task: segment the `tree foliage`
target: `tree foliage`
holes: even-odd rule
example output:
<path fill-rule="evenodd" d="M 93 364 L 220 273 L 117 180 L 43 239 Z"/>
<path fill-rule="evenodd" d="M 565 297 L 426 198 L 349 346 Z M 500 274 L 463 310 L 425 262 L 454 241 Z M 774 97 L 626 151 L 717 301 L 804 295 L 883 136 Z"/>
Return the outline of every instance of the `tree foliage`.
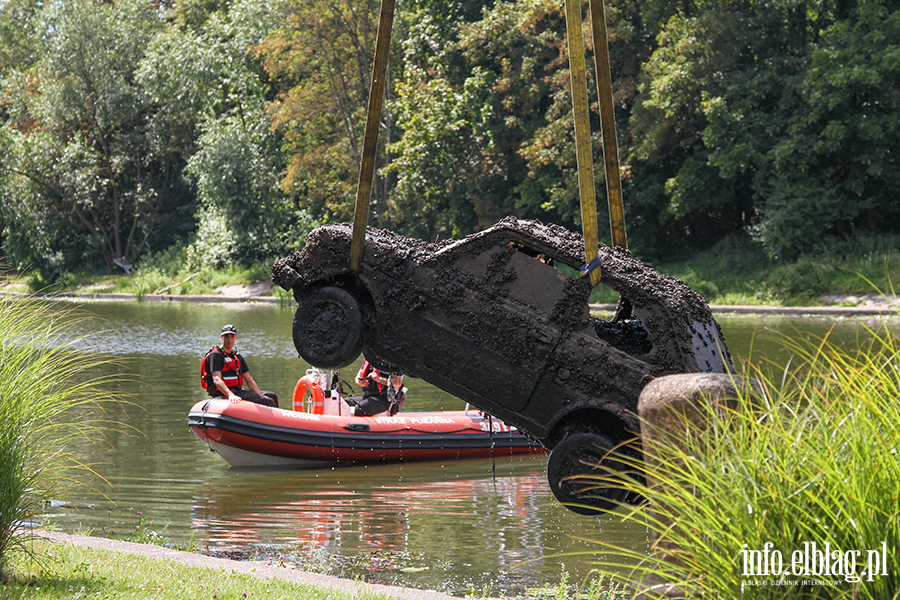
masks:
<path fill-rule="evenodd" d="M 181 200 L 183 190 L 177 183 L 178 156 L 171 154 L 150 126 L 151 104 L 132 76 L 148 40 L 163 24 L 146 3 L 135 0 L 108 5 L 91 2 L 67 2 L 44 8 L 41 59 L 29 70 L 7 72 L 8 137 L 15 151 L 5 156 L 6 185 L 2 191 L 7 251 L 41 268 L 65 270 L 101 259 L 109 266 L 116 260 L 134 260 L 157 232 L 164 208 Z"/>
<path fill-rule="evenodd" d="M 270 107 L 273 128 L 284 135 L 284 149 L 287 164 L 281 184 L 283 191 L 293 197 L 317 219 L 328 220 L 352 218 L 357 179 L 362 151 L 362 137 L 369 91 L 380 2 L 369 0 L 291 0 L 285 20 L 255 49 L 266 71 L 277 83 L 278 93 Z M 391 183 L 387 178 L 377 176 L 373 186 L 374 224 L 383 226 Z M 385 155 L 384 143 L 390 143 L 393 128 L 390 109 L 383 111 L 380 137 L 382 144 L 376 166 L 382 166 L 390 159 Z M 386 87 L 386 97 L 391 95 L 396 67 L 392 65 Z"/>
<path fill-rule="evenodd" d="M 427 238 L 459 236 L 490 225 L 507 214 L 524 213 L 518 190 L 529 174 L 522 148 L 547 121 L 546 113 L 557 90 L 561 39 L 559 11 L 538 2 L 523 3 L 499 2 L 472 21 L 457 20 L 452 28 L 450 45 L 435 36 L 444 35 L 431 6 L 424 6 L 412 17 L 404 60 L 406 69 L 396 105 L 403 136 L 392 148 L 397 155 L 390 169 L 398 175 L 395 200 L 397 225 Z"/>
<path fill-rule="evenodd" d="M 0 4 L 0 221 L 4 251 L 16 265 L 34 265 L 52 277 L 71 269 L 130 261 L 175 244 L 193 244 L 193 255 L 212 264 L 263 259 L 297 249 L 314 224 L 349 219 L 353 212 L 379 8 L 377 0 L 189 0 L 179 1 L 9 0 Z M 889 0 L 607 0 L 606 9 L 627 225 L 631 247 L 650 259 L 697 251 L 735 234 L 756 236 L 774 259 L 791 259 L 839 237 L 900 230 L 898 146 L 900 122 L 900 2 Z M 397 5 L 372 200 L 371 224 L 431 240 L 466 235 L 511 214 L 580 227 L 565 23 L 560 6 L 529 0 L 415 0 Z M 588 62 L 595 173 L 601 216 L 605 199 L 602 151 L 592 60 Z"/>
<path fill-rule="evenodd" d="M 159 34 L 150 44 L 136 75 L 161 109 L 160 118 L 182 127 L 183 154 L 187 162 L 185 173 L 194 183 L 199 204 L 198 220 L 213 219 L 218 227 L 200 227 L 194 246 L 210 250 L 201 258 L 218 267 L 236 261 L 266 259 L 295 248 L 309 228 L 278 185 L 282 163 L 279 151 L 280 136 L 270 128 L 266 105 L 273 92 L 267 76 L 251 51 L 275 26 L 281 17 L 280 2 L 236 0 L 224 11 L 221 2 L 194 2 L 182 7 L 174 20 L 177 25 Z"/>
<path fill-rule="evenodd" d="M 793 256 L 810 248 L 810 236 L 820 234 L 844 235 L 858 231 L 896 231 L 900 216 L 900 62 L 900 11 L 895 3 L 893 11 L 883 2 L 863 1 L 856 6 L 847 19 L 835 22 L 824 31 L 799 85 L 804 101 L 800 109 L 792 113 L 787 131 L 770 152 L 776 182 L 763 205 L 766 228 L 764 235 L 771 254 Z"/>
<path fill-rule="evenodd" d="M 896 171 L 896 153 L 887 137 L 896 130 L 897 62 L 897 3 L 863 0 L 856 4 L 785 0 L 763 5 L 740 0 L 695 3 L 672 16 L 660 32 L 659 45 L 645 65 L 640 101 L 631 118 L 635 141 L 631 156 L 635 179 L 632 193 L 642 207 L 660 209 L 648 232 L 669 244 L 699 247 L 746 228 L 760 235 L 772 256 L 791 258 L 810 248 L 809 240 L 825 236 L 879 228 L 870 209 L 876 205 L 896 216 L 896 201 L 880 193 Z"/>

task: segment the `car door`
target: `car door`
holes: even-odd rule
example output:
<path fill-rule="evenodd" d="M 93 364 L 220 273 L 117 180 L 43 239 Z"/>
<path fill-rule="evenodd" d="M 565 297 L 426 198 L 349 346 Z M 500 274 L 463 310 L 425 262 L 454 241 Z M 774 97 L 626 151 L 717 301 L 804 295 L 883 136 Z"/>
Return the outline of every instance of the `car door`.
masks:
<path fill-rule="evenodd" d="M 461 243 L 438 254 L 410 274 L 410 285 L 422 293 L 423 303 L 414 310 L 398 308 L 378 341 L 378 352 L 404 356 L 411 371 L 435 385 L 500 417 L 514 417 L 528 402 L 560 337 L 560 329 L 551 317 L 566 295 L 566 277 L 552 266 L 536 259 L 527 247 L 513 243 L 500 232 L 491 239 L 479 239 L 477 245 Z"/>

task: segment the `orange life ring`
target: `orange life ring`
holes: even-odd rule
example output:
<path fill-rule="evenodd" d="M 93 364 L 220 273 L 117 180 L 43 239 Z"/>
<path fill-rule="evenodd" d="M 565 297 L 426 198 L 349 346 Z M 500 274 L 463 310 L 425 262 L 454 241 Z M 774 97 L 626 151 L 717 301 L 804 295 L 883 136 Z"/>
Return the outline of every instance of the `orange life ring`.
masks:
<path fill-rule="evenodd" d="M 308 412 L 314 414 L 324 414 L 325 403 L 324 394 L 317 377 L 312 374 L 307 374 L 298 381 L 295 387 L 293 395 L 293 407 L 294 411 L 303 412 Z"/>

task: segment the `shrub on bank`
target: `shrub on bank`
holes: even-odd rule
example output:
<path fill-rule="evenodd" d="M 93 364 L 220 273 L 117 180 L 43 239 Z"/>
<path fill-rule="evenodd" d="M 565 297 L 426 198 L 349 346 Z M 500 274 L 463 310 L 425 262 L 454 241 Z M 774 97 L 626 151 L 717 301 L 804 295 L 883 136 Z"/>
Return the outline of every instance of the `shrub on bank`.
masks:
<path fill-rule="evenodd" d="M 100 403 L 111 398 L 103 389 L 106 379 L 91 376 L 90 372 L 98 363 L 97 355 L 78 352 L 69 334 L 77 316 L 70 310 L 61 310 L 41 301 L 0 299 L 0 447 L 0 576 L 14 550 L 28 550 L 22 528 L 40 512 L 51 492 L 72 480 L 74 469 L 83 466 L 78 458 L 67 451 L 66 444 L 75 438 L 96 435 L 107 425 L 99 408 Z"/>
<path fill-rule="evenodd" d="M 269 265 L 257 264 L 246 266 L 234 265 L 222 270 L 204 269 L 192 272 L 181 270 L 170 273 L 158 266 L 150 264 L 141 266 L 128 276 L 119 278 L 114 288 L 109 289 L 109 291 L 134 294 L 139 298 L 149 294 L 162 293 L 184 295 L 214 294 L 216 289 L 225 285 L 247 285 L 272 278 Z"/>
<path fill-rule="evenodd" d="M 815 305 L 823 295 L 862 295 L 874 293 L 874 288 L 887 291 L 900 287 L 900 253 L 896 252 L 900 244 L 900 235 L 876 235 L 859 236 L 827 246 L 818 246 L 808 254 L 791 261 L 772 260 L 767 257 L 762 245 L 745 234 L 727 237 L 710 250 L 699 253 L 684 261 L 656 265 L 659 271 L 678 277 L 704 296 L 708 302 L 719 304 L 747 304 Z"/>
<path fill-rule="evenodd" d="M 627 568 L 625 580 L 672 584 L 687 592 L 687 597 L 724 598 L 845 598 L 894 599 L 900 586 L 900 497 L 900 403 L 896 400 L 900 389 L 900 345 L 890 332 L 874 332 L 873 340 L 853 355 L 825 340 L 784 342 L 796 357 L 793 367 L 776 373 L 758 366 L 748 370 L 762 382 L 765 399 L 740 398 L 734 408 L 706 407 L 707 430 L 700 431 L 696 424 L 684 423 L 685 443 L 683 449 L 658 443 L 644 449 L 659 456 L 659 467 L 648 467 L 648 476 L 661 484 L 651 488 L 635 480 L 623 484 L 651 501 L 640 507 L 623 507 L 624 518 L 649 527 L 657 541 L 648 548 L 612 549 L 620 558 L 601 562 L 605 567 L 620 570 L 640 561 L 638 569 Z M 669 557 L 658 551 L 667 547 Z"/>

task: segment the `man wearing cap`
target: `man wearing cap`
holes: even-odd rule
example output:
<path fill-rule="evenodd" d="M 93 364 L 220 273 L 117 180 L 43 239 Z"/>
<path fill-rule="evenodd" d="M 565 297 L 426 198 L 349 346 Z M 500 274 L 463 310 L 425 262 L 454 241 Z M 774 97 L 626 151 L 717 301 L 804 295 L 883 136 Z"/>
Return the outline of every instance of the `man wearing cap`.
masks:
<path fill-rule="evenodd" d="M 209 352 L 207 371 L 211 375 L 212 385 L 207 386 L 208 392 L 214 397 L 224 397 L 235 403 L 245 400 L 277 408 L 278 404 L 277 396 L 271 392 L 261 392 L 251 375 L 245 359 L 234 350 L 237 334 L 236 328 L 230 324 L 223 326 L 220 335 L 223 344 Z M 245 380 L 250 390 L 241 388 Z"/>

